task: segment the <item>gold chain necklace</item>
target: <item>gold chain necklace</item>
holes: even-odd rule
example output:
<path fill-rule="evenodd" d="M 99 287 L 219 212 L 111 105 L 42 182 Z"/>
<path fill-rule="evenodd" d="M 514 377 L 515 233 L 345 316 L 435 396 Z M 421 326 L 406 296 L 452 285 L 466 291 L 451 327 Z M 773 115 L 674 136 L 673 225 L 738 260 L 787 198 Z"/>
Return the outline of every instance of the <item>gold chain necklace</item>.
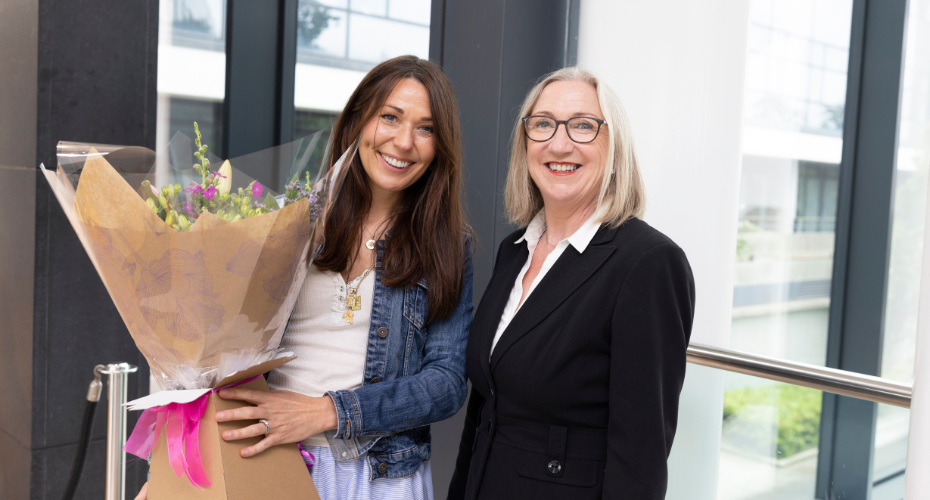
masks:
<path fill-rule="evenodd" d="M 369 232 L 370 239 L 366 240 L 365 246 L 370 250 L 374 250 L 376 243 L 376 237 L 375 233 L 380 231 L 377 230 L 384 224 L 384 220 L 382 223 L 377 226 L 375 232 Z M 367 232 L 367 227 L 366 230 Z"/>
<path fill-rule="evenodd" d="M 349 324 L 354 324 L 354 311 L 361 310 L 362 297 L 356 292 L 363 281 L 374 268 L 374 261 L 371 268 L 367 269 L 358 279 L 358 284 L 353 288 L 349 288 L 348 275 L 344 278 L 348 292 L 346 296 L 346 309 L 342 317 L 345 322 Z M 376 245 L 375 234 L 369 231 L 370 238 L 366 241 L 365 246 L 370 250 L 374 250 Z"/>
<path fill-rule="evenodd" d="M 361 309 L 362 300 L 361 296 L 357 293 L 358 289 L 364 280 L 373 269 L 373 267 L 366 270 L 357 280 L 358 282 L 354 288 L 351 288 L 348 281 L 346 279 L 346 287 L 348 291 L 346 297 L 346 309 L 342 317 L 345 322 L 349 324 L 354 324 L 354 311 Z"/>

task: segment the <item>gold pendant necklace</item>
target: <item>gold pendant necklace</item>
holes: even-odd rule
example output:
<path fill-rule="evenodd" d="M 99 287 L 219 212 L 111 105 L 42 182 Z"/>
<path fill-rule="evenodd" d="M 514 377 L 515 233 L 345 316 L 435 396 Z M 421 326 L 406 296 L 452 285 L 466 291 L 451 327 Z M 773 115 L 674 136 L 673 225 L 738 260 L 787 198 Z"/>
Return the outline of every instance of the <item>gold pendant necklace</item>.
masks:
<path fill-rule="evenodd" d="M 375 233 L 369 232 L 369 234 L 370 238 L 366 241 L 365 245 L 367 249 L 372 250 L 374 250 L 376 245 L 376 239 Z M 380 228 L 380 224 L 377 229 L 376 227 L 376 233 L 378 228 Z"/>
<path fill-rule="evenodd" d="M 346 298 L 346 309 L 342 317 L 345 322 L 349 324 L 354 324 L 354 311 L 361 309 L 362 298 L 357 292 L 361 284 L 373 268 L 369 268 L 358 278 L 358 282 L 354 288 L 350 288 L 348 282 L 346 282 L 348 292 Z"/>

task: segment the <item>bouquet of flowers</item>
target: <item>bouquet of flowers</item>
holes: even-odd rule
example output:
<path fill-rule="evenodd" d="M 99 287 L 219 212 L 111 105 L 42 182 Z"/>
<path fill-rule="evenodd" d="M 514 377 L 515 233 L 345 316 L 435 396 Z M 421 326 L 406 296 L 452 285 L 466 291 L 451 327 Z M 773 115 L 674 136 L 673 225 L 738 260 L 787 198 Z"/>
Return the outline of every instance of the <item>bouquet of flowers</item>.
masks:
<path fill-rule="evenodd" d="M 58 148 L 58 168 L 52 171 L 41 168 L 107 289 L 136 344 L 146 358 L 160 387 L 171 390 L 145 405 L 137 402 L 136 408 L 153 408 L 152 431 L 155 441 L 167 422 L 169 449 L 172 445 L 172 419 L 189 412 L 168 413 L 165 420 L 153 414 L 159 408 L 190 403 L 192 391 L 201 403 L 217 385 L 274 359 L 311 258 L 311 249 L 322 244 L 321 226 L 356 149 L 346 151 L 331 170 L 312 160 L 328 158 L 322 132 L 296 142 L 223 162 L 211 155 L 196 128 L 196 140 L 177 134 L 162 158 L 145 149 L 61 142 Z M 187 455 L 171 462 L 175 473 L 203 486 L 210 484 L 192 458 L 200 451 L 189 449 L 191 428 L 196 436 L 203 408 L 195 421 L 177 431 L 172 457 Z M 285 185 L 280 196 L 245 172 Z"/>

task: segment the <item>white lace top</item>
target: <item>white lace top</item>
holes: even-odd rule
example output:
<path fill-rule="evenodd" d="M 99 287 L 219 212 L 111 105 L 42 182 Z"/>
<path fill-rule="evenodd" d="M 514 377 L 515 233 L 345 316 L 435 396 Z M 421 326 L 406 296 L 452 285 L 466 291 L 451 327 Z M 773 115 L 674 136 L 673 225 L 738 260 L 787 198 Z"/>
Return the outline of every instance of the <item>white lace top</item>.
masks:
<path fill-rule="evenodd" d="M 268 379 L 269 387 L 273 390 L 287 390 L 315 397 L 323 396 L 327 391 L 355 389 L 363 385 L 375 277 L 373 272 L 369 273 L 361 283 L 357 292 L 362 298 L 361 309 L 354 311 L 354 322 L 349 324 L 343 318 L 346 308 L 347 286 L 339 273 L 319 270 L 311 265 L 299 295 L 286 332 L 282 341 L 281 347 L 296 354 L 297 359 L 271 372 Z M 322 433 L 302 441 L 307 446 L 330 446 Z M 349 286 L 358 286 L 357 277 Z"/>

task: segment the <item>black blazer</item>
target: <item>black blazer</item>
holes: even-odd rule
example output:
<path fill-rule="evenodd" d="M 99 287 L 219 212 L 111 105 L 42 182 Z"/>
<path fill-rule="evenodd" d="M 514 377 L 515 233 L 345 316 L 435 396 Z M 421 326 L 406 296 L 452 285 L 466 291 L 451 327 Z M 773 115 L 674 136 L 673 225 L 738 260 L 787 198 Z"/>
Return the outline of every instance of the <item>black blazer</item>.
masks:
<path fill-rule="evenodd" d="M 613 231 L 602 225 L 583 254 L 569 245 L 513 318 L 489 358 L 493 338 L 514 283 L 529 255 L 526 243 L 515 244 L 525 230 L 510 234 L 500 246 L 493 275 L 478 307 L 469 336 L 466 365 L 472 387 L 456 468 L 450 487 L 449 499 L 660 499 L 664 498 L 667 484 L 667 459 L 676 429 L 679 397 L 685 375 L 686 351 L 691 332 L 695 295 L 692 273 L 684 252 L 671 240 L 641 220 L 632 218 Z"/>

